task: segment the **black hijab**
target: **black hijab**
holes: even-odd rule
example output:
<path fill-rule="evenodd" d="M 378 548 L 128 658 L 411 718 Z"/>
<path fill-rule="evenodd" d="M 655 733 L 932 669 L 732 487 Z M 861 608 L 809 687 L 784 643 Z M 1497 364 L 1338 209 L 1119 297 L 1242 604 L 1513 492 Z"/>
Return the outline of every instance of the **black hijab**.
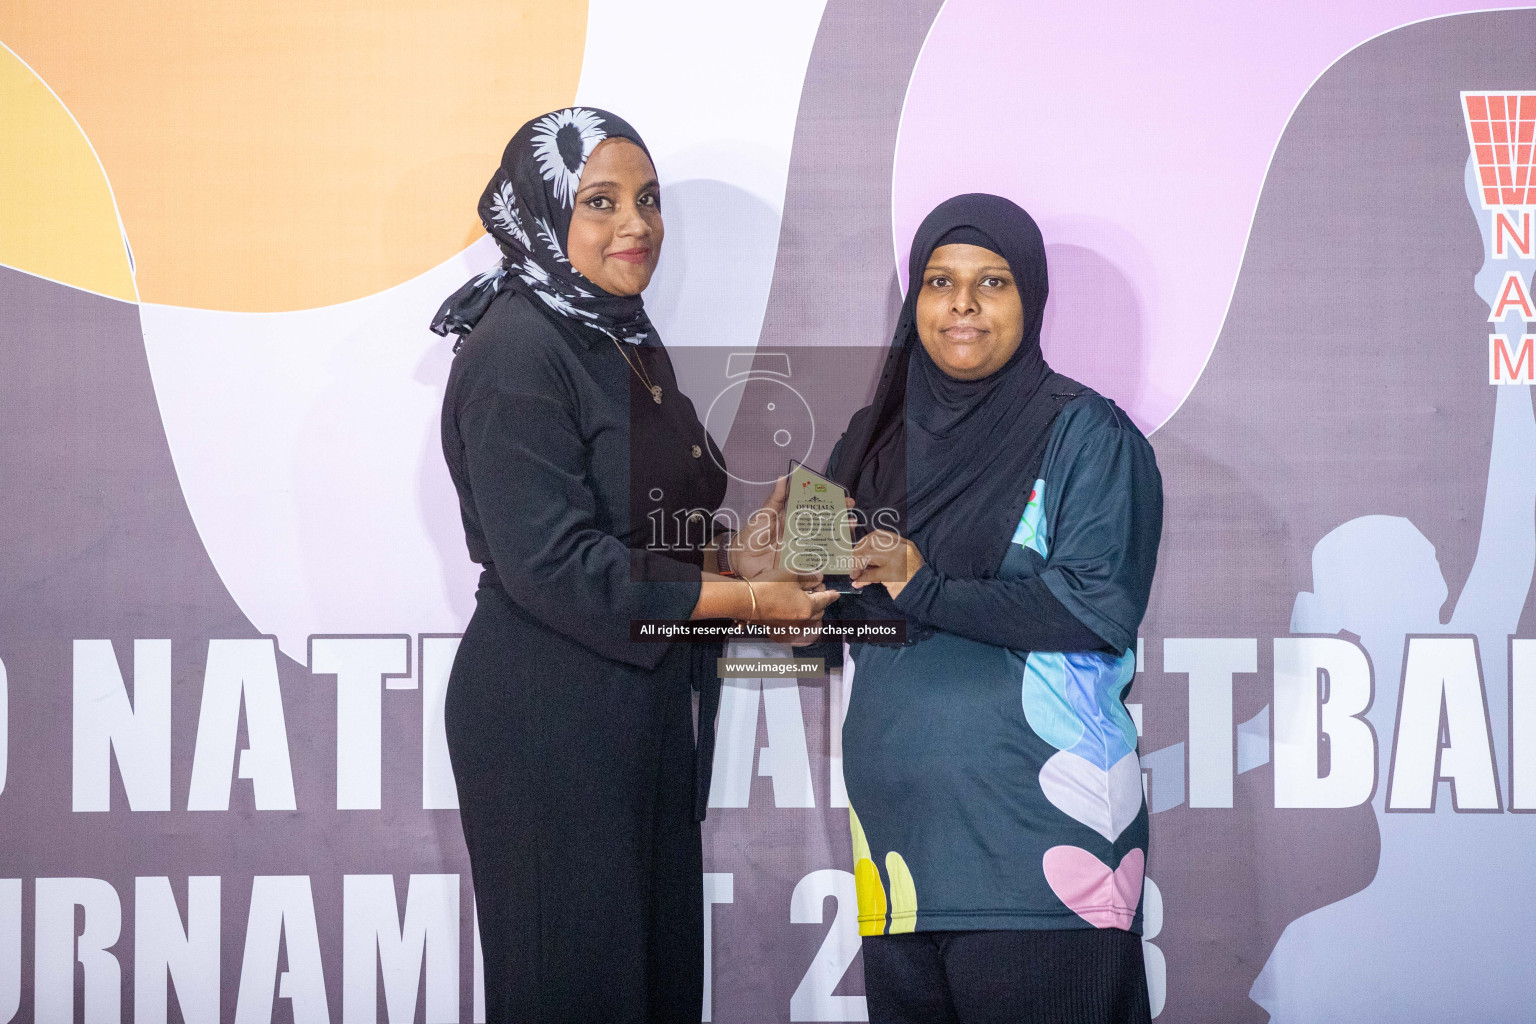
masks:
<path fill-rule="evenodd" d="M 589 326 L 617 340 L 640 344 L 653 330 L 640 297 L 609 294 L 570 266 L 564 251 L 576 190 L 586 162 L 597 145 L 608 138 L 628 139 L 650 155 L 638 133 L 623 119 L 600 109 L 572 107 L 558 110 L 525 123 L 512 138 L 478 205 L 479 217 L 504 254 L 499 266 L 470 280 L 442 303 L 430 326 L 438 335 L 458 334 L 455 349 L 474 328 L 501 289 L 508 288 L 527 292 L 554 314 Z"/>
<path fill-rule="evenodd" d="M 1049 285 L 1043 239 L 1033 219 L 1012 201 L 990 194 L 966 194 L 944 201 L 925 218 L 914 237 L 909 260 L 909 287 L 873 403 L 851 420 L 835 475 L 867 515 L 880 508 L 896 509 L 897 532 L 911 540 L 936 571 L 962 579 L 995 576 L 1037 478 L 1053 421 L 1063 405 L 1086 388 L 1050 370 L 1040 350 L 1040 332 Z M 934 363 L 916 334 L 915 304 L 933 249 L 952 243 L 976 244 L 993 251 L 1006 260 L 1022 300 L 1025 330 L 1019 347 L 1002 367 L 978 380 L 953 379 Z"/>

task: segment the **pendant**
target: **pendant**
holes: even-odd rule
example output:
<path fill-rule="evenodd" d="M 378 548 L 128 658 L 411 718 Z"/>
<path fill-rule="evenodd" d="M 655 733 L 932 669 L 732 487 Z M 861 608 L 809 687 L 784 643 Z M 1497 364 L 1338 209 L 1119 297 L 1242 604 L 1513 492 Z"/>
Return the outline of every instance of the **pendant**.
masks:
<path fill-rule="evenodd" d="M 661 401 L 662 390 L 660 386 L 652 385 L 650 391 L 654 402 L 659 405 Z"/>

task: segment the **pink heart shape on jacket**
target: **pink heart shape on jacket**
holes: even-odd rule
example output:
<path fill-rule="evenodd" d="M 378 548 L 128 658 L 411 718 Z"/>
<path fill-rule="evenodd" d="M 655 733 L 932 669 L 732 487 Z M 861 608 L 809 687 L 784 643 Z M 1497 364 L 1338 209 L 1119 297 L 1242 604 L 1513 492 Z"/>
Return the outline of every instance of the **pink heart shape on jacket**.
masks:
<path fill-rule="evenodd" d="M 1138 848 L 1127 853 L 1116 870 L 1112 871 L 1090 852 L 1074 846 L 1062 845 L 1047 850 L 1043 858 L 1044 874 L 1053 891 L 1073 911 L 1096 927 L 1130 929 L 1141 897 L 1145 862 L 1144 852 Z"/>

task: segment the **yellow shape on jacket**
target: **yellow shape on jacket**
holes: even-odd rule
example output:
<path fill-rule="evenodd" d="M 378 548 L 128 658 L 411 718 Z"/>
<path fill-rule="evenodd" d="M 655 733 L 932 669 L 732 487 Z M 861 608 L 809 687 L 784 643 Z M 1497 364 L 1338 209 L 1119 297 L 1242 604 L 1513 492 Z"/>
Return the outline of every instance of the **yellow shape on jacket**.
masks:
<path fill-rule="evenodd" d="M 890 899 L 891 919 L 889 931 L 894 934 L 914 931 L 918 907 L 915 884 L 903 857 L 895 851 L 889 851 L 885 859 L 886 873 L 890 882 Z"/>
<path fill-rule="evenodd" d="M 867 839 L 854 809 L 850 805 L 849 812 L 850 828 L 854 861 L 854 872 L 859 913 L 859 935 L 880 935 L 885 933 L 887 910 L 887 900 L 878 869 L 872 858 Z"/>

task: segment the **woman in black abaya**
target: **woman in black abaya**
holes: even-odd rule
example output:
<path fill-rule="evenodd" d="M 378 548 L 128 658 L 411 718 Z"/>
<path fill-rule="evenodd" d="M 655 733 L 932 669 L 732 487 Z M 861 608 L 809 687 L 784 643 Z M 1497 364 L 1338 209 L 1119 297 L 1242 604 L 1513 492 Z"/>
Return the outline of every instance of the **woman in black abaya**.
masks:
<path fill-rule="evenodd" d="M 772 569 L 773 549 L 718 529 L 712 520 L 726 490 L 722 456 L 683 393 L 640 297 L 655 267 L 663 236 L 659 188 L 648 152 L 630 125 L 605 111 L 570 107 L 531 121 L 515 134 L 479 203 L 480 217 L 505 254 L 500 267 L 469 282 L 442 305 L 432 329 L 460 335 L 441 418 L 444 453 L 459 497 L 470 557 L 484 566 L 474 614 L 459 647 L 446 698 L 447 733 L 472 869 L 484 956 L 489 1021 L 697 1021 L 702 999 L 702 878 L 700 837 L 718 689 L 714 671 L 719 645 L 630 642 L 631 620 L 707 618 L 814 621 L 835 593 L 809 593 L 820 581 Z M 693 690 L 700 692 L 699 742 L 694 744 Z M 655 523 L 666 523 L 664 538 L 648 536 Z"/>

